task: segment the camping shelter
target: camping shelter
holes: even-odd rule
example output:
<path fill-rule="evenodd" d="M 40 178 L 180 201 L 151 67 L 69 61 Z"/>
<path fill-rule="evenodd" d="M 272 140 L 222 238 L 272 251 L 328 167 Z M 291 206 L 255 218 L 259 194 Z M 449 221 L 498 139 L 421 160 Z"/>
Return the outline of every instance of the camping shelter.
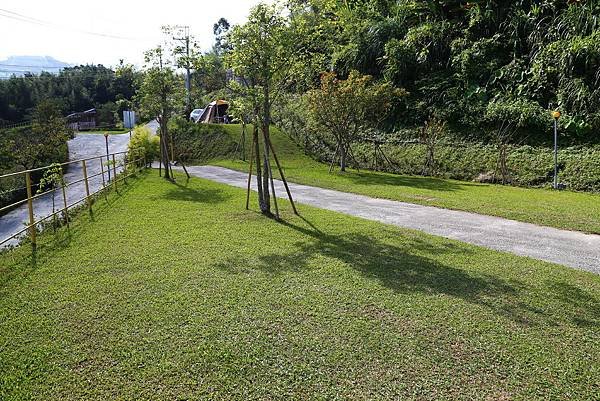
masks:
<path fill-rule="evenodd" d="M 229 103 L 223 100 L 217 100 L 212 102 L 206 106 L 202 115 L 198 118 L 197 122 L 204 123 L 228 123 L 227 111 L 229 107 Z"/>
<path fill-rule="evenodd" d="M 96 128 L 96 109 L 92 108 L 83 112 L 79 112 L 70 114 L 66 117 L 68 126 L 72 129 L 76 131 L 87 130 Z"/>

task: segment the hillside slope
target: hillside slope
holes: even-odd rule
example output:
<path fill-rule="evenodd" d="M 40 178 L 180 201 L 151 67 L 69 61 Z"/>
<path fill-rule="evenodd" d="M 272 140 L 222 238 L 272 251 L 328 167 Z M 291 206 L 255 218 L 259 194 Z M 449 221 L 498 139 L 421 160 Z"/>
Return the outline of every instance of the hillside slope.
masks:
<path fill-rule="evenodd" d="M 271 133 L 273 143 L 287 179 L 298 183 L 382 198 L 496 216 L 536 224 L 591 233 L 600 233 L 600 196 L 595 194 L 523 188 L 418 176 L 400 175 L 366 170 L 328 173 L 329 166 L 311 158 L 285 134 L 273 126 Z M 203 157 L 190 158 L 190 164 L 212 164 L 243 171 L 248 171 L 248 162 L 240 160 L 241 154 L 237 146 L 242 129 L 239 124 L 224 125 L 204 125 L 197 134 L 187 136 L 182 148 L 195 149 L 195 153 Z M 247 127 L 245 147 L 248 161 L 251 145 L 251 127 Z"/>

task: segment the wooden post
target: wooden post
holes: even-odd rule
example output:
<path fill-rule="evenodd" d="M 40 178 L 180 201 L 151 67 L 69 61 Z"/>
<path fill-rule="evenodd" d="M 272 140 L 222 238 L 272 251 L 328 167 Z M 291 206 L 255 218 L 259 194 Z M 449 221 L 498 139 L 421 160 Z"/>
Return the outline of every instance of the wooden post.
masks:
<path fill-rule="evenodd" d="M 29 214 L 29 225 L 30 237 L 32 244 L 32 248 L 34 252 L 36 249 L 36 230 L 33 209 L 32 191 L 31 184 L 31 177 L 29 170 L 25 174 L 26 181 L 28 210 Z"/>
<path fill-rule="evenodd" d="M 108 197 L 106 189 L 106 183 L 104 175 L 104 169 L 103 160 L 104 159 L 100 158 L 100 162 L 102 179 L 103 190 L 105 197 L 106 202 L 108 199 Z M 111 166 L 107 166 L 108 170 L 110 167 Z"/>
<path fill-rule="evenodd" d="M 294 214 L 299 215 L 299 214 L 295 206 L 286 178 L 285 178 L 283 170 L 280 164 L 273 146 L 271 141 L 269 139 L 269 145 L 280 174 L 282 180 L 294 212 Z"/>
<path fill-rule="evenodd" d="M 102 185 L 104 189 L 106 186 L 104 174 L 104 170 L 103 161 L 104 160 L 100 159 L 101 172 L 102 180 Z"/>
<path fill-rule="evenodd" d="M 249 209 L 249 205 L 251 182 L 252 173 L 253 165 L 254 151 L 256 139 L 253 135 L 253 140 L 252 144 L 250 160 L 249 168 L 249 172 L 247 186 L 246 208 L 247 211 Z"/>
<path fill-rule="evenodd" d="M 117 178 L 116 167 L 116 163 L 115 154 L 112 154 L 113 173 L 114 177 L 113 183 L 114 183 L 115 192 L 119 193 L 118 192 L 117 181 L 116 176 Z M 110 166 L 109 167 L 110 169 Z"/>
<path fill-rule="evenodd" d="M 356 167 L 355 168 L 357 172 L 360 172 L 359 165 L 353 153 L 350 145 L 348 145 L 347 154 L 351 157 L 354 162 Z"/>
<path fill-rule="evenodd" d="M 127 162 L 128 156 L 126 153 L 123 160 L 123 181 L 126 186 L 127 182 L 126 179 L 127 177 Z"/>
<path fill-rule="evenodd" d="M 333 168 L 339 151 L 340 146 L 338 145 L 336 148 L 335 152 L 330 165 L 329 172 L 330 174 L 333 170 Z"/>
<path fill-rule="evenodd" d="M 377 152 L 378 146 L 376 142 L 374 141 L 373 140 L 374 150 L 374 170 L 377 171 L 378 167 L 378 159 Z"/>
<path fill-rule="evenodd" d="M 64 176 L 61 168 L 61 173 L 62 193 L 63 197 L 64 213 L 65 221 L 67 225 L 68 228 L 69 226 L 68 208 L 68 204 L 66 194 Z"/>
<path fill-rule="evenodd" d="M 181 165 L 188 179 L 191 178 L 185 165 L 183 162 L 184 161 L 179 160 L 179 162 Z"/>
<path fill-rule="evenodd" d="M 87 161 L 83 160 L 82 161 L 83 172 L 85 185 L 86 195 L 86 199 L 90 213 L 92 213 L 92 207 L 91 203 L 89 187 L 87 171 L 86 162 Z"/>
<path fill-rule="evenodd" d="M 269 161 L 268 158 L 266 158 L 271 188 L 273 197 L 274 207 L 275 205 L 276 218 L 279 219 L 279 214 L 277 200 L 274 186 L 274 182 L 272 169 Z"/>

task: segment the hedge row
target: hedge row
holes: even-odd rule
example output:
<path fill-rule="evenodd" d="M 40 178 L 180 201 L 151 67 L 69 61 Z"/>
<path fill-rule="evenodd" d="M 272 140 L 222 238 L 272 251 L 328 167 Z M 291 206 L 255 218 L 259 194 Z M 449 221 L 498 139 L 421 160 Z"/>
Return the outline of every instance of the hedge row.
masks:
<path fill-rule="evenodd" d="M 498 158 L 498 150 L 494 145 L 472 144 L 455 146 L 447 145 L 438 145 L 435 150 L 435 158 L 437 166 L 437 175 L 442 177 L 463 180 L 486 180 L 494 174 Z M 567 185 L 568 189 L 579 191 L 600 191 L 600 145 L 578 146 L 560 149 L 558 155 L 559 181 Z M 510 172 L 511 183 L 518 186 L 537 187 L 551 186 L 553 180 L 554 168 L 553 148 L 543 147 L 520 146 L 510 146 L 507 161 Z M 383 170 L 419 176 L 423 171 L 426 150 L 424 145 L 416 144 L 388 145 L 380 147 L 395 166 L 383 165 Z M 353 149 L 356 159 L 362 167 L 369 168 L 373 167 L 374 151 L 372 144 L 358 144 Z M 382 166 L 381 160 L 379 164 L 380 170 Z"/>

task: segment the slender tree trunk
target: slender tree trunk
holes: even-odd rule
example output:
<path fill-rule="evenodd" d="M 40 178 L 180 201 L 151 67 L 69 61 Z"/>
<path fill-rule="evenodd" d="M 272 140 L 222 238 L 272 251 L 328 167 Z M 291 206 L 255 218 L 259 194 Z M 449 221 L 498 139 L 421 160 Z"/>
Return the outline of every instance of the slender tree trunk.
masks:
<path fill-rule="evenodd" d="M 168 146 L 168 130 L 167 126 L 168 122 L 164 115 L 160 119 L 160 130 L 161 128 L 160 144 L 162 152 L 162 163 L 164 167 L 164 178 L 168 179 L 172 178 L 170 176 Z"/>
<path fill-rule="evenodd" d="M 340 169 L 343 173 L 344 172 L 346 171 L 347 161 L 347 149 L 345 144 L 341 143 L 339 146 L 340 160 Z"/>
<path fill-rule="evenodd" d="M 262 172 L 260 154 L 259 135 L 258 130 L 259 130 L 257 122 L 255 123 L 253 129 L 253 138 L 255 159 L 257 172 L 256 173 L 257 181 L 257 185 L 259 205 L 262 212 L 265 208 L 265 203 L 263 195 L 263 189 Z"/>
<path fill-rule="evenodd" d="M 260 210 L 265 214 L 271 214 L 270 205 L 270 194 L 269 190 L 270 174 L 272 174 L 269 163 L 269 155 L 270 151 L 269 147 L 270 135 L 270 108 L 269 91 L 268 86 L 265 85 L 263 92 L 264 97 L 263 104 L 263 116 L 261 129 L 263 134 L 263 187 L 263 193 L 264 205 L 265 207 Z"/>

